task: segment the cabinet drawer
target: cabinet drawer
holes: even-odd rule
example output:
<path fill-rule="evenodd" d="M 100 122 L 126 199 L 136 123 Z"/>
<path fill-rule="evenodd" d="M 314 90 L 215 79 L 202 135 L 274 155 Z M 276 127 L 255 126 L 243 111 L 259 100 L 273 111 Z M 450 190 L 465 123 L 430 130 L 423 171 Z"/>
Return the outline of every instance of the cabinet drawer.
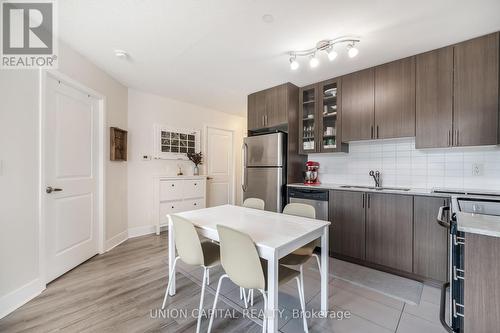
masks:
<path fill-rule="evenodd" d="M 185 199 L 206 197 L 205 196 L 205 180 L 185 180 L 183 186 L 183 196 Z"/>
<path fill-rule="evenodd" d="M 183 202 L 181 201 L 173 201 L 169 202 L 164 202 L 160 203 L 160 223 L 168 223 L 167 217 L 166 216 L 167 214 L 171 214 L 181 212 L 186 209 L 183 209 Z"/>
<path fill-rule="evenodd" d="M 186 211 L 195 210 L 203 208 L 205 208 L 205 204 L 204 199 L 194 199 L 190 200 L 186 200 L 182 202 L 182 211 Z"/>
<path fill-rule="evenodd" d="M 181 181 L 160 181 L 160 201 L 177 200 L 182 199 L 183 195 L 183 182 Z"/>

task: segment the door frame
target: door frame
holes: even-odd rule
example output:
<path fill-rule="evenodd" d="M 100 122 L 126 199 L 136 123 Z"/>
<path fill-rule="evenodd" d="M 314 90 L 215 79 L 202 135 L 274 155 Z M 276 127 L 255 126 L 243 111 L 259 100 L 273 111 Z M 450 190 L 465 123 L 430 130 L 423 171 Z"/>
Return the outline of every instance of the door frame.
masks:
<path fill-rule="evenodd" d="M 97 185 L 98 205 L 98 254 L 104 253 L 105 231 L 106 220 L 105 209 L 105 182 L 106 176 L 105 172 L 106 134 L 106 97 L 98 92 L 86 86 L 66 75 L 56 70 L 47 70 L 39 69 L 39 109 L 38 120 L 39 142 L 38 150 L 39 154 L 38 179 L 39 177 L 38 210 L 38 231 L 39 253 L 38 257 L 39 261 L 39 275 L 42 288 L 45 288 L 48 282 L 46 273 L 47 263 L 46 257 L 47 253 L 46 244 L 46 223 L 45 214 L 46 210 L 45 197 L 45 187 L 46 183 L 45 174 L 45 152 L 46 132 L 44 126 L 46 115 L 46 110 L 45 106 L 47 81 L 49 77 L 60 81 L 69 86 L 84 92 L 98 100 L 98 176 Z"/>
<path fill-rule="evenodd" d="M 207 142 L 208 138 L 208 129 L 222 130 L 232 133 L 232 161 L 231 166 L 232 178 L 231 176 L 232 185 L 230 201 L 230 204 L 235 205 L 236 191 L 236 170 L 235 147 L 235 130 L 222 127 L 205 124 L 204 127 L 203 135 L 202 150 L 207 152 L 208 146 Z M 207 163 L 205 172 L 208 178 L 208 158 L 205 163 Z M 207 187 L 208 185 L 208 179 L 207 180 Z M 208 194 L 207 196 L 207 202 L 208 200 Z"/>

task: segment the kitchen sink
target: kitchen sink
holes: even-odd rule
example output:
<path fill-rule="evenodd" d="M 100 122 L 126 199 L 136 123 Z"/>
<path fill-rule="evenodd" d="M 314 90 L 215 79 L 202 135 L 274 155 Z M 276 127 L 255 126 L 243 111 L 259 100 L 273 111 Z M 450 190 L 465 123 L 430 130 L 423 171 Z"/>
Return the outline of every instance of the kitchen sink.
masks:
<path fill-rule="evenodd" d="M 396 187 L 380 187 L 366 186 L 346 185 L 342 185 L 341 188 L 347 188 L 360 189 L 375 190 L 384 191 L 382 190 L 397 191 L 408 191 L 412 190 L 410 188 Z"/>

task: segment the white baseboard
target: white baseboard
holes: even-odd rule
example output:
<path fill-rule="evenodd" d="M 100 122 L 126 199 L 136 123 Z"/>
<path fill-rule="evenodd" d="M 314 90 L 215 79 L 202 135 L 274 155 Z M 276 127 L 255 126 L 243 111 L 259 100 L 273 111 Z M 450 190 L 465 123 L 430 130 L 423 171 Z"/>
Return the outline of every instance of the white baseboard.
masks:
<path fill-rule="evenodd" d="M 129 230 L 126 230 L 112 237 L 111 239 L 107 240 L 106 241 L 105 251 L 107 252 L 108 251 L 127 240 L 129 238 L 128 231 Z"/>
<path fill-rule="evenodd" d="M 144 226 L 129 228 L 128 231 L 128 236 L 129 238 L 133 238 L 142 236 L 150 234 L 156 233 L 156 225 L 150 225 L 148 226 Z M 161 226 L 160 230 L 166 230 L 168 226 Z"/>
<path fill-rule="evenodd" d="M 15 290 L 1 297 L 0 298 L 0 319 L 4 317 L 37 296 L 45 289 L 45 285 L 41 285 L 40 279 L 37 278 Z"/>

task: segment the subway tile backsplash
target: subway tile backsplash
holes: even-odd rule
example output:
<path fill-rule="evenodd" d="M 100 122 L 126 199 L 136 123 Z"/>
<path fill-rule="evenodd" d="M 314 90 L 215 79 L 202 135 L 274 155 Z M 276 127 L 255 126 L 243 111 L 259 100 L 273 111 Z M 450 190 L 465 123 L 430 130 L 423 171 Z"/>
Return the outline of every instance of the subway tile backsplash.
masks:
<path fill-rule="evenodd" d="M 362 185 L 373 185 L 373 180 L 368 174 L 370 170 L 380 170 L 383 185 L 430 189 L 436 187 L 474 189 L 500 190 L 500 146 L 416 150 L 414 138 L 388 140 L 351 142 L 348 154 L 310 154 L 308 159 L 320 162 L 320 182 L 327 183 Z M 474 166 L 478 167 L 480 175 L 474 175 L 473 170 Z"/>

